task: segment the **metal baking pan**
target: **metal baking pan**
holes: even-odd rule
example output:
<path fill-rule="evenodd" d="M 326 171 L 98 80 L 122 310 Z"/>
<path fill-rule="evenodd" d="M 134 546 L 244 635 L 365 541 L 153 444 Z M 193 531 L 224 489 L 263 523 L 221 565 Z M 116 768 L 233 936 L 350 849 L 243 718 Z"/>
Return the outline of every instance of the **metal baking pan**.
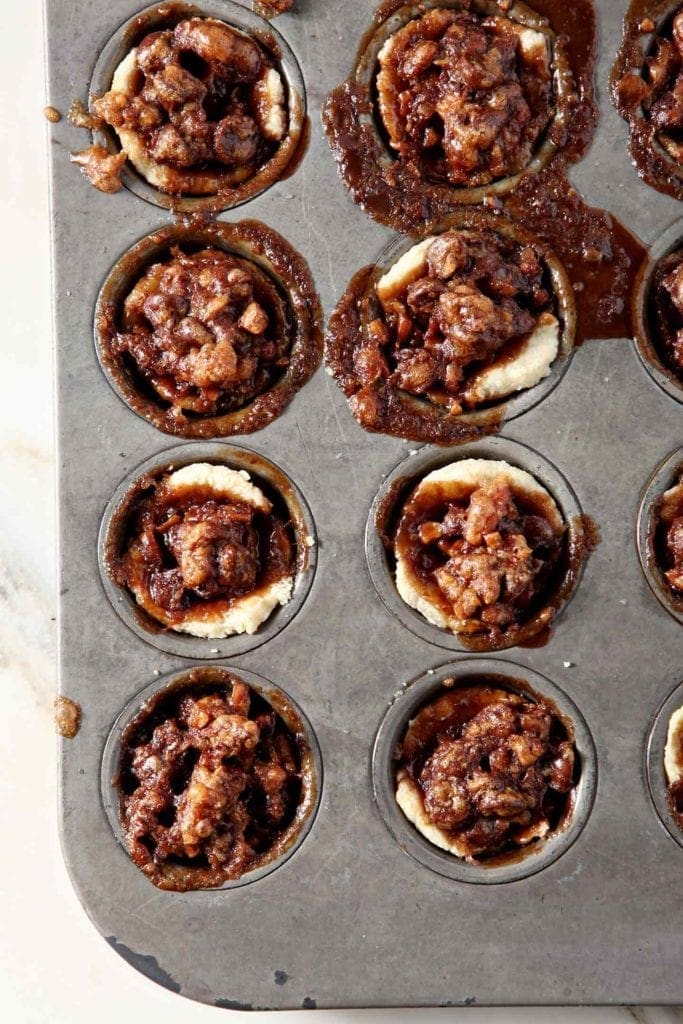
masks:
<path fill-rule="evenodd" d="M 87 146 L 86 134 L 65 119 L 50 128 L 57 368 L 60 535 L 60 691 L 82 705 L 82 727 L 75 739 L 61 741 L 61 828 L 65 858 L 77 893 L 98 931 L 133 967 L 176 993 L 217 1006 L 242 1009 L 497 1004 L 682 1004 L 682 849 L 661 819 L 661 714 L 650 739 L 651 726 L 682 676 L 680 624 L 654 599 L 640 566 L 635 536 L 640 498 L 657 467 L 681 442 L 681 406 L 654 382 L 628 339 L 589 342 L 577 351 L 561 384 L 538 405 L 504 427 L 505 438 L 525 444 L 553 466 L 600 528 L 602 540 L 547 646 L 509 650 L 495 656 L 495 671 L 560 689 L 583 718 L 582 744 L 596 749 L 582 833 L 532 875 L 482 886 L 433 871 L 387 828 L 373 796 L 386 803 L 381 773 L 372 772 L 373 741 L 388 710 L 392 730 L 404 686 L 470 668 L 466 655 L 446 650 L 387 611 L 367 571 L 363 537 L 371 506 L 384 481 L 403 459 L 407 475 L 415 445 L 361 431 L 332 380 L 320 370 L 277 421 L 236 443 L 268 459 L 288 475 L 306 501 L 318 539 L 316 575 L 296 615 L 255 650 L 220 644 L 219 663 L 285 690 L 305 715 L 319 743 L 324 778 L 319 809 L 304 841 L 278 869 L 238 887 L 180 894 L 154 889 L 121 848 L 108 819 L 100 782 L 105 745 L 116 720 L 140 692 L 199 661 L 179 646 L 166 654 L 132 631 L 110 606 L 98 569 L 98 532 L 107 503 L 125 478 L 174 443 L 121 403 L 100 370 L 92 337 L 97 294 L 115 261 L 136 241 L 171 222 L 172 213 L 127 189 L 108 197 L 93 190 L 69 163 L 68 152 Z M 383 251 L 393 236 L 358 210 L 342 186 L 319 122 L 322 99 L 349 72 L 360 35 L 372 18 L 375 0 L 297 0 L 294 12 L 274 22 L 301 66 L 311 127 L 309 150 L 295 174 L 220 219 L 257 218 L 279 231 L 309 261 L 327 315 L 358 268 Z M 600 0 L 599 124 L 595 145 L 571 175 L 588 201 L 611 210 L 647 244 L 683 237 L 679 203 L 641 184 L 627 154 L 627 128 L 610 104 L 607 85 L 627 0 Z M 48 102 L 64 113 L 76 96 L 85 101 L 95 66 L 120 24 L 140 10 L 140 1 L 46 0 L 49 68 Z"/>

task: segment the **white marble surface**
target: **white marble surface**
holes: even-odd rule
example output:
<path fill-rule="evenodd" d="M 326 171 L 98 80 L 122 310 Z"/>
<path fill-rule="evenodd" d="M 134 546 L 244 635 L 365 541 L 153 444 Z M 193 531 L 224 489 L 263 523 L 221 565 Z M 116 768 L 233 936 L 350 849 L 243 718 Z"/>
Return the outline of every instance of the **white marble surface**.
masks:
<path fill-rule="evenodd" d="M 51 710 L 55 679 L 55 608 L 49 239 L 42 58 L 41 0 L 4 1 L 0 52 L 0 132 L 4 157 L 0 163 L 0 193 L 3 209 L 0 287 L 3 333 L 0 349 L 0 477 L 4 482 L 0 511 L 0 687 L 5 699 L 0 720 L 4 764 L 0 779 L 0 914 L 0 1017 L 11 1024 L 73 1024 L 129 1020 L 201 1022 L 225 1019 L 229 1012 L 189 1003 L 155 986 L 128 967 L 96 934 L 74 896 L 60 857 L 56 827 L 55 747 Z M 470 1021 L 474 1024 L 539 1024 L 551 1018 L 557 1024 L 625 1024 L 629 1019 L 657 1024 L 683 1020 L 683 1010 L 589 1009 L 579 1010 L 451 1010 L 388 1012 L 318 1012 L 314 1020 L 364 1022 Z M 311 1012 L 253 1015 L 253 1021 L 310 1022 Z"/>

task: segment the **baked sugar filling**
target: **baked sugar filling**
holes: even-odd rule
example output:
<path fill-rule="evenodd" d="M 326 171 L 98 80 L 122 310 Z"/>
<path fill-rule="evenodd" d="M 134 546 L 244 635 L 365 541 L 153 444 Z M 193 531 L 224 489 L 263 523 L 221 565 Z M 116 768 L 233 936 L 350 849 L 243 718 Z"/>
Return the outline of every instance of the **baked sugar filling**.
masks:
<path fill-rule="evenodd" d="M 576 785 L 578 769 L 573 740 L 554 708 L 542 699 L 535 701 L 484 682 L 470 685 L 455 685 L 422 708 L 411 722 L 398 750 L 395 798 L 404 815 L 430 843 L 456 856 L 477 864 L 495 855 L 511 854 L 548 837 L 564 825 L 572 806 L 571 795 Z"/>
<path fill-rule="evenodd" d="M 130 367 L 134 377 L 139 378 L 182 420 L 186 414 L 207 416 L 218 415 L 240 408 L 268 390 L 282 375 L 288 366 L 291 337 L 288 308 L 273 281 L 255 264 L 219 249 L 207 248 L 190 254 L 175 246 L 167 260 L 150 266 L 141 276 L 123 302 L 119 328 L 105 339 L 111 353 Z"/>
<path fill-rule="evenodd" d="M 380 380 L 413 396 L 422 396 L 455 414 L 532 387 L 549 374 L 559 351 L 561 329 L 549 272 L 541 253 L 531 245 L 525 245 L 491 231 L 450 230 L 436 237 L 430 236 L 407 251 L 375 284 L 379 315 L 369 322 L 366 339 L 354 354 L 354 366 L 361 388 L 371 392 Z"/>

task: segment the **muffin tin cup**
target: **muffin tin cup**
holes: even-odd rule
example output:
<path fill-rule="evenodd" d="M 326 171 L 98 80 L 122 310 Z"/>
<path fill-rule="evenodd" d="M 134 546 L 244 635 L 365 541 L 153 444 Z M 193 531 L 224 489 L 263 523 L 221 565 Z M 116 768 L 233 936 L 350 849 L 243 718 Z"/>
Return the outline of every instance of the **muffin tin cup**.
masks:
<path fill-rule="evenodd" d="M 121 180 L 125 188 L 138 197 L 158 207 L 184 213 L 217 212 L 234 209 L 255 198 L 291 173 L 302 156 L 302 149 L 306 144 L 306 95 L 302 71 L 290 46 L 276 28 L 257 14 L 232 0 L 200 0 L 196 3 L 180 1 L 172 3 L 155 3 L 141 10 L 122 24 L 104 45 L 95 64 L 88 92 L 89 97 L 98 97 L 110 90 L 114 72 L 121 61 L 142 36 L 187 17 L 214 17 L 247 34 L 251 35 L 273 55 L 275 65 L 282 75 L 286 93 L 289 122 L 288 134 L 268 162 L 251 178 L 222 196 L 218 194 L 202 196 L 175 196 L 167 194 L 151 184 L 128 161 L 122 170 Z M 93 141 L 103 146 L 111 153 L 120 152 L 121 145 L 113 129 L 108 127 L 93 129 Z"/>
<path fill-rule="evenodd" d="M 102 584 L 112 607 L 121 620 L 142 640 L 163 652 L 188 658 L 212 660 L 231 657 L 250 651 L 272 639 L 290 623 L 305 602 L 313 582 L 317 561 L 317 537 L 311 512 L 300 490 L 284 471 L 266 458 L 251 450 L 221 443 L 194 443 L 169 449 L 147 459 L 122 481 L 109 501 L 101 523 L 98 542 L 98 560 Z M 293 523 L 297 542 L 295 579 L 292 595 L 288 603 L 275 609 L 254 634 L 238 634 L 221 639 L 201 638 L 173 631 L 154 621 L 137 604 L 132 594 L 114 582 L 107 567 L 109 546 L 115 543 L 114 531 L 125 530 L 125 506 L 127 498 L 140 478 L 167 469 L 177 469 L 196 462 L 209 462 L 248 472 L 258 487 L 262 481 L 271 492 L 276 492 L 282 497 Z"/>
<path fill-rule="evenodd" d="M 547 868 L 567 851 L 577 840 L 589 817 L 596 793 L 598 772 L 596 751 L 589 728 L 575 704 L 560 688 L 534 670 L 506 661 L 489 658 L 465 658 L 436 666 L 407 684 L 398 692 L 383 718 L 375 739 L 372 757 L 373 791 L 379 811 L 387 827 L 403 851 L 424 867 L 456 882 L 489 885 L 519 881 Z M 493 682 L 502 688 L 536 699 L 542 697 L 548 698 L 557 710 L 574 741 L 580 764 L 580 775 L 572 797 L 566 821 L 546 839 L 530 846 L 500 865 L 473 864 L 436 847 L 420 834 L 404 815 L 395 798 L 395 753 L 411 720 L 422 707 L 444 690 L 443 681 L 447 678 L 455 678 L 455 685 L 493 675 Z"/>
<path fill-rule="evenodd" d="M 125 837 L 119 814 L 119 791 L 115 782 L 119 765 L 121 741 L 127 728 L 144 708 L 162 693 L 214 683 L 220 685 L 230 675 L 238 677 L 273 706 L 293 734 L 304 737 L 308 776 L 299 806 L 304 806 L 304 812 L 297 828 L 293 829 L 285 848 L 281 853 L 257 868 L 210 890 L 214 892 L 238 888 L 262 879 L 283 865 L 297 850 L 312 829 L 321 800 L 323 781 L 323 767 L 321 753 L 315 733 L 307 717 L 291 697 L 268 680 L 242 668 L 231 669 L 224 665 L 206 665 L 172 673 L 156 680 L 139 691 L 122 710 L 113 725 L 106 741 L 102 758 L 100 779 L 102 803 L 111 828 L 119 844 L 127 853 Z M 192 898 L 193 890 L 189 890 L 184 898 Z M 131 869 L 139 870 L 131 860 Z"/>
<path fill-rule="evenodd" d="M 641 567 L 651 591 L 660 603 L 679 623 L 683 624 L 683 595 L 677 596 L 668 585 L 658 565 L 654 545 L 654 522 L 655 504 L 660 496 L 675 484 L 683 468 L 683 446 L 670 454 L 657 468 L 647 484 L 641 499 L 638 515 L 636 535 L 636 540 Z"/>
<path fill-rule="evenodd" d="M 674 841 L 683 849 L 683 833 L 673 816 L 667 802 L 667 782 L 664 767 L 664 757 L 669 721 L 673 713 L 683 705 L 683 682 L 681 682 L 666 699 L 656 713 L 649 732 L 645 754 L 645 769 L 649 793 L 659 820 Z"/>
<path fill-rule="evenodd" d="M 281 414 L 317 369 L 322 355 L 321 309 L 313 280 L 303 258 L 274 230 L 252 221 L 197 223 L 178 223 L 164 227 L 141 239 L 121 256 L 111 269 L 98 294 L 94 317 L 94 344 L 99 365 L 113 391 L 135 413 L 165 433 L 178 437 L 204 439 L 248 434 L 262 429 Z M 168 257 L 174 244 L 194 249 L 211 246 L 252 263 L 270 279 L 280 294 L 290 319 L 290 361 L 284 374 L 267 390 L 236 410 L 216 415 L 188 416 L 182 424 L 168 418 L 167 404 L 145 392 L 107 345 L 106 335 L 116 330 L 121 305 L 136 282 L 149 266 Z"/>
<path fill-rule="evenodd" d="M 356 62 L 353 77 L 358 84 L 374 95 L 376 71 L 379 53 L 387 40 L 410 21 L 435 8 L 451 8 L 457 11 L 465 8 L 464 0 L 421 0 L 421 3 L 408 2 L 394 10 L 388 17 L 383 18 L 364 40 Z M 548 125 L 530 161 L 523 171 L 494 181 L 487 185 L 472 187 L 443 186 L 443 192 L 455 202 L 465 204 L 476 204 L 491 196 L 501 196 L 513 191 L 526 175 L 537 173 L 547 165 L 559 148 L 551 137 L 551 125 Z M 571 97 L 572 89 L 571 72 L 560 50 L 555 46 L 554 54 L 555 66 L 553 81 L 557 103 L 557 109 L 551 124 L 558 127 L 567 123 L 571 116 Z M 477 13 L 506 17 L 550 35 L 542 19 L 533 9 L 533 5 L 514 0 L 508 10 L 503 10 L 495 0 L 474 0 L 473 7 Z M 385 153 L 384 167 L 389 168 L 395 157 L 387 143 L 376 110 L 371 114 L 362 114 L 361 119 L 372 131 Z"/>
<path fill-rule="evenodd" d="M 632 300 L 632 318 L 634 323 L 636 348 L 640 361 L 651 378 L 669 397 L 683 405 L 683 374 L 679 378 L 663 361 L 654 342 L 650 325 L 649 302 L 651 289 L 655 272 L 660 261 L 678 248 L 683 248 L 683 219 L 679 219 L 657 238 L 650 248 L 648 257 L 640 271 Z"/>
<path fill-rule="evenodd" d="M 561 472 L 539 453 L 519 442 L 501 436 L 449 449 L 423 448 L 408 454 L 384 480 L 372 503 L 365 530 L 365 549 L 367 565 L 372 582 L 386 609 L 407 629 L 425 641 L 446 649 L 473 653 L 474 642 L 464 643 L 457 634 L 432 624 L 402 599 L 395 585 L 393 561 L 379 533 L 378 523 L 389 521 L 393 513 L 412 490 L 428 473 L 450 463 L 472 458 L 505 461 L 528 472 L 544 486 L 555 500 L 564 520 L 576 537 L 583 534 L 582 511 L 578 498 Z M 564 611 L 580 583 L 583 572 L 583 564 L 562 599 L 555 618 Z M 516 646 L 518 640 L 513 639 L 486 649 L 500 651 Z"/>

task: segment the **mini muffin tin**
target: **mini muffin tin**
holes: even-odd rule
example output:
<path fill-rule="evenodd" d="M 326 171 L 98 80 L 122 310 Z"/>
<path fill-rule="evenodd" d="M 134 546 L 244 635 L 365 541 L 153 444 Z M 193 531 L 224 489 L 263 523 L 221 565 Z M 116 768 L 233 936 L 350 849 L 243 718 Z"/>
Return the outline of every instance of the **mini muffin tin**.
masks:
<path fill-rule="evenodd" d="M 629 338 L 585 343 L 535 407 L 525 403 L 500 437 L 446 450 L 362 432 L 333 381 L 321 370 L 267 428 L 234 441 L 175 443 L 119 400 L 102 372 L 92 340 L 97 296 L 113 265 L 141 239 L 174 223 L 167 203 L 127 176 L 117 195 L 98 194 L 68 161 L 68 153 L 87 147 L 90 135 L 64 118 L 50 132 L 57 358 L 60 572 L 60 691 L 82 705 L 82 726 L 75 739 L 60 741 L 61 827 L 65 858 L 79 897 L 100 933 L 133 967 L 174 992 L 224 1008 L 683 1003 L 681 934 L 683 850 L 663 807 L 662 739 L 666 716 L 681 699 L 681 624 L 656 601 L 640 566 L 636 538 L 639 503 L 653 472 L 681 443 L 681 405 L 651 379 Z M 122 721 L 167 680 L 208 661 L 285 692 L 301 711 L 319 745 L 319 808 L 297 847 L 262 876 L 227 889 L 179 893 L 159 891 L 139 872 L 117 840 L 111 788 L 112 762 Z M 372 532 L 372 500 L 391 478 L 465 456 L 508 458 L 533 472 L 569 510 L 580 509 L 597 520 L 602 540 L 546 645 L 471 659 L 383 606 L 392 586 Z M 255 638 L 166 644 L 136 628 L 124 595 L 105 591 L 98 566 L 98 532 L 106 509 L 143 467 L 207 459 L 285 473 L 314 544 L 295 598 Z M 522 860 L 524 877 L 483 877 L 482 869 L 453 863 L 432 870 L 439 851 L 427 849 L 395 814 L 389 784 L 392 728 L 399 735 L 414 708 L 446 676 L 486 671 L 505 675 L 549 696 L 573 721 L 585 769 L 567 832 Z M 346 77 L 375 7 L 374 0 L 300 0 L 270 28 L 240 3 L 212 0 L 195 4 L 195 12 L 277 33 L 289 85 L 302 90 L 311 125 L 308 149 L 291 174 L 219 220 L 259 219 L 277 231 L 308 261 L 328 316 L 354 273 L 400 241 L 356 207 L 341 184 L 319 122 L 324 96 Z M 679 203 L 640 182 L 627 154 L 627 127 L 609 103 L 607 85 L 627 0 L 598 0 L 600 122 L 593 148 L 571 177 L 589 202 L 610 210 L 658 253 L 683 240 Z M 120 27 L 140 13 L 139 2 L 47 0 L 49 102 L 65 114 L 73 100 L 106 83 L 126 36 Z"/>

